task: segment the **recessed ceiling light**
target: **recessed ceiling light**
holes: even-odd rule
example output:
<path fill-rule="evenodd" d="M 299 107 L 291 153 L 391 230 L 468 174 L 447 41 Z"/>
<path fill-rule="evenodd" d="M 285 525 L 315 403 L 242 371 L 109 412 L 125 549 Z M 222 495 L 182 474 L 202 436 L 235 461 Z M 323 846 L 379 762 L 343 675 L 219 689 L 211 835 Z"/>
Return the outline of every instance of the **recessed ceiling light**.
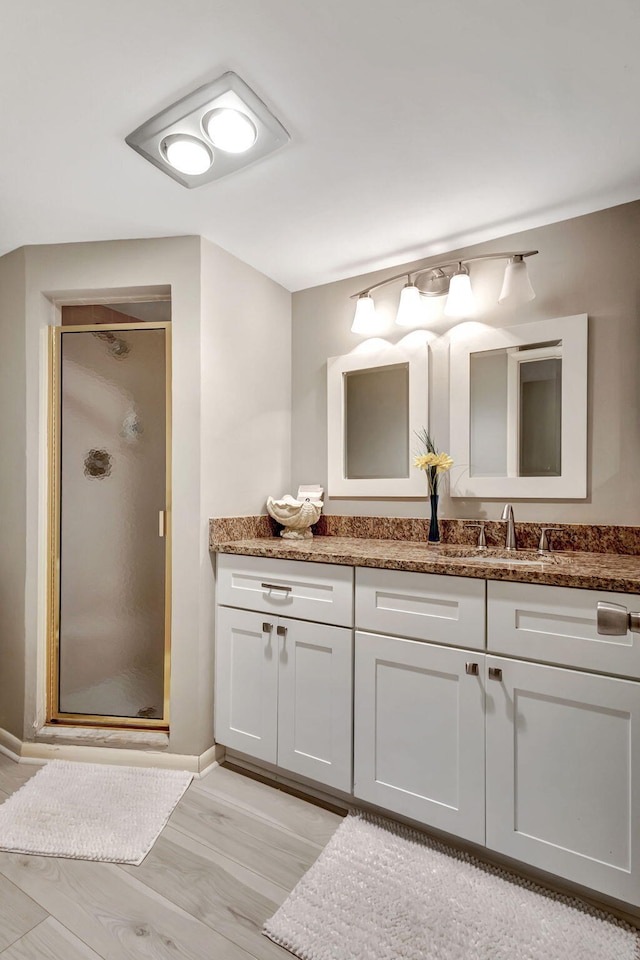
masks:
<path fill-rule="evenodd" d="M 203 141 L 189 136 L 173 135 L 162 141 L 161 149 L 169 164 L 181 173 L 192 175 L 200 175 L 206 172 L 211 166 L 213 162 L 213 157 L 210 150 Z"/>
<path fill-rule="evenodd" d="M 144 123 L 126 138 L 126 143 L 150 162 L 186 187 L 191 188 L 225 176 L 264 157 L 288 142 L 289 134 L 259 97 L 234 72 L 228 72 L 211 83 L 204 85 Z"/>
<path fill-rule="evenodd" d="M 214 146 L 223 151 L 231 153 L 242 153 L 250 149 L 256 141 L 257 137 L 256 127 L 246 115 L 236 110 L 227 108 L 216 108 L 205 119 L 204 123 L 207 134 Z"/>

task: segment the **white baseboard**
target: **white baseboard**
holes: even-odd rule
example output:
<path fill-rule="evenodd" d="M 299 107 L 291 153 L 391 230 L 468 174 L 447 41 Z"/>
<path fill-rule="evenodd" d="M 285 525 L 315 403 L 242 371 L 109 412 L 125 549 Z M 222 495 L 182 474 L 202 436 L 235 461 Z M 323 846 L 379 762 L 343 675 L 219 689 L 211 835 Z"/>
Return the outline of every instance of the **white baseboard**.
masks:
<path fill-rule="evenodd" d="M 224 754 L 224 748 L 218 745 L 213 745 L 200 755 L 175 754 L 145 749 L 120 748 L 92 745 L 22 741 L 0 727 L 0 752 L 17 762 L 29 764 L 45 763 L 53 759 L 59 759 L 83 762 L 182 770 L 186 770 L 200 778 L 216 765 Z"/>
<path fill-rule="evenodd" d="M 15 761 L 19 761 L 21 756 L 22 741 L 4 729 L 0 728 L 0 753 Z"/>
<path fill-rule="evenodd" d="M 224 756 L 225 750 L 221 745 L 215 744 L 199 756 L 199 770 L 196 776 L 200 779 L 207 775 L 213 769 L 218 765 Z"/>

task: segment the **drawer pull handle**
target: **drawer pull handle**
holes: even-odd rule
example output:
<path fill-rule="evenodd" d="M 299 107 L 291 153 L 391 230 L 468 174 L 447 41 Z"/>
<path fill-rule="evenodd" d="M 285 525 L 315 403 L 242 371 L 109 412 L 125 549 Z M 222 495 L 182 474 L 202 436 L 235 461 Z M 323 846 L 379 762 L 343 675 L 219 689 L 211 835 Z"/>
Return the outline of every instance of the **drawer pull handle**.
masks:
<path fill-rule="evenodd" d="M 634 612 L 628 612 L 627 608 L 621 605 L 607 602 L 597 602 L 597 631 L 599 635 L 618 636 L 626 635 L 627 631 L 640 633 L 640 613 Z"/>
<path fill-rule="evenodd" d="M 466 662 L 465 668 L 466 674 L 474 676 L 479 676 L 479 667 L 478 663 L 472 662 Z"/>
<path fill-rule="evenodd" d="M 291 586 L 280 584 L 264 583 L 264 582 L 260 584 L 262 588 L 269 591 L 274 590 L 278 590 L 286 592 L 291 592 L 292 588 Z"/>
<path fill-rule="evenodd" d="M 263 622 L 262 625 L 262 631 L 266 633 L 271 633 L 274 625 L 268 622 Z"/>
<path fill-rule="evenodd" d="M 494 667 L 489 667 L 488 674 L 489 678 L 497 681 L 502 681 L 502 669 Z"/>

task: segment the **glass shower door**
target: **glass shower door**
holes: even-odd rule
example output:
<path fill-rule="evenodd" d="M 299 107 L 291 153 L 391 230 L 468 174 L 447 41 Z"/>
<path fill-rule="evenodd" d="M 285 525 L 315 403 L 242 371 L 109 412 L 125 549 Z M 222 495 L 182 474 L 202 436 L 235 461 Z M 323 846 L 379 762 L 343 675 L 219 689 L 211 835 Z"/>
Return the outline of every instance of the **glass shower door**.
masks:
<path fill-rule="evenodd" d="M 168 619 L 166 589 L 167 549 L 165 530 L 167 495 L 167 325 L 122 325 L 117 328 L 65 327 L 57 332 L 58 411 L 56 468 L 58 561 L 56 646 L 53 668 L 51 720 L 82 721 L 157 726 L 167 724 Z"/>

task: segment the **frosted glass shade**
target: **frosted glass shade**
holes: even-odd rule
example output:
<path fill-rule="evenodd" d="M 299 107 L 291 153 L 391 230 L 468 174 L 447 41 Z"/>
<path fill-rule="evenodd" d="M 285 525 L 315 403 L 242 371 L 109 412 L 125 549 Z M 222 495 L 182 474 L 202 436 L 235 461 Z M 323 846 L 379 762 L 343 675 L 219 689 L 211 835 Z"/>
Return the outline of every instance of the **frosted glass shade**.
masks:
<path fill-rule="evenodd" d="M 451 278 L 446 304 L 444 310 L 444 314 L 449 317 L 458 318 L 464 318 L 475 315 L 476 307 L 469 276 L 463 272 L 455 275 Z"/>
<path fill-rule="evenodd" d="M 203 142 L 195 138 L 186 136 L 173 136 L 163 142 L 163 149 L 167 162 L 179 172 L 190 175 L 199 175 L 207 171 L 213 163 L 213 158 L 210 150 Z"/>
<path fill-rule="evenodd" d="M 373 335 L 379 332 L 380 323 L 376 313 L 375 304 L 373 298 L 369 295 L 359 296 L 356 302 L 356 308 L 353 322 L 351 328 L 352 332 L 367 336 Z"/>
<path fill-rule="evenodd" d="M 249 118 L 238 110 L 220 108 L 213 110 L 206 120 L 206 127 L 207 133 L 215 147 L 229 153 L 241 153 L 251 148 L 257 140 L 257 132 L 256 128 Z"/>
<path fill-rule="evenodd" d="M 405 327 L 415 327 L 424 324 L 425 320 L 424 304 L 418 288 L 413 284 L 407 283 L 401 291 L 399 305 L 396 317 L 396 324 Z"/>
<path fill-rule="evenodd" d="M 528 274 L 527 266 L 523 259 L 513 259 L 508 264 L 505 271 L 504 279 L 498 302 L 516 305 L 530 301 L 535 298 L 535 293 L 531 285 Z"/>

